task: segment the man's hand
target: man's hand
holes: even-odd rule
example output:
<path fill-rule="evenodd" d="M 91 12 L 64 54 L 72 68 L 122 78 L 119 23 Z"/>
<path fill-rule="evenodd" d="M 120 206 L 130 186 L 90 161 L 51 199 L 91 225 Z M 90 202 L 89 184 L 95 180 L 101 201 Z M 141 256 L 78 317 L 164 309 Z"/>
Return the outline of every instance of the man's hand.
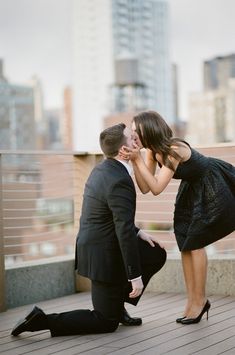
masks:
<path fill-rule="evenodd" d="M 132 287 L 132 291 L 133 292 L 129 293 L 129 297 L 131 298 L 135 298 L 141 295 L 144 285 L 143 287 L 143 284 L 141 276 L 140 278 L 131 281 Z"/>
<path fill-rule="evenodd" d="M 139 237 L 143 240 L 147 242 L 153 247 L 155 247 L 155 244 L 153 243 L 156 243 L 160 245 L 160 247 L 164 249 L 164 246 L 159 243 L 156 239 L 157 238 L 153 236 L 144 232 L 143 230 L 139 230 L 138 234 L 138 238 Z"/>

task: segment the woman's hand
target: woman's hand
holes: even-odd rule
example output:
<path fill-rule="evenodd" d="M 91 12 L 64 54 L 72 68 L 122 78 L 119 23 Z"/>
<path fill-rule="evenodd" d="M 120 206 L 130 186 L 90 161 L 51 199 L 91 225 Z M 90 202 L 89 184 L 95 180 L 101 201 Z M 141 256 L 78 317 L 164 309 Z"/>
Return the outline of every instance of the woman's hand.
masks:
<path fill-rule="evenodd" d="M 135 143 L 133 143 L 133 148 L 131 148 L 126 146 L 122 146 L 122 147 L 119 152 L 119 153 L 123 159 L 128 160 L 134 161 L 141 157 L 140 149 L 138 145 Z"/>

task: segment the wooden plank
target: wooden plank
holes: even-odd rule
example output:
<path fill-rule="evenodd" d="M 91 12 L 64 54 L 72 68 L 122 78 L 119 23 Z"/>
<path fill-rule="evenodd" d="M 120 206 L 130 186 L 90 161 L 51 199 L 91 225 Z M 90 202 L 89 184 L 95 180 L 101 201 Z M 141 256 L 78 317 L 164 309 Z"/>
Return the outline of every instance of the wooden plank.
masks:
<path fill-rule="evenodd" d="M 62 355 L 75 355 L 81 353 L 93 355 L 112 354 L 116 355 L 143 354 L 149 355 L 154 354 L 198 354 L 202 355 L 233 354 L 235 349 L 235 298 L 224 296 L 209 296 L 212 304 L 208 322 L 204 319 L 198 324 L 187 326 L 175 323 L 175 319 L 182 311 L 185 301 L 185 295 L 179 294 L 152 293 L 146 292 L 136 308 L 127 304 L 127 308 L 131 315 L 143 317 L 143 325 L 138 327 L 127 327 L 120 325 L 117 331 L 113 333 L 70 336 L 51 338 L 49 331 L 42 331 L 33 333 L 27 332 L 17 337 L 11 337 L 10 332 L 15 322 L 29 310 L 30 306 L 19 307 L 0 314 L 0 353 L 6 355 L 19 355 L 27 353 L 41 355 L 55 354 Z M 57 312 L 79 308 L 91 308 L 90 292 L 86 292 L 53 300 L 42 302 L 38 304 L 46 313 Z"/>
<path fill-rule="evenodd" d="M 195 354 L 202 355 L 211 355 L 230 354 L 235 354 L 235 346 L 234 333 L 233 331 L 233 336 L 227 338 L 227 333 L 222 341 L 216 343 L 215 345 L 206 347 L 202 350 L 195 352 Z"/>

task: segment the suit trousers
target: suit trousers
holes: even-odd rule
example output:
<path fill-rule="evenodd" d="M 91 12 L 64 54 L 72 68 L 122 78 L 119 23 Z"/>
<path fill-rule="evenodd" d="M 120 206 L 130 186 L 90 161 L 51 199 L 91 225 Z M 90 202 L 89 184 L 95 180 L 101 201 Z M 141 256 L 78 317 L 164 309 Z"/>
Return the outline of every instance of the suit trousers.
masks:
<path fill-rule="evenodd" d="M 92 280 L 91 285 L 91 293 L 93 306 L 94 310 L 81 309 L 55 314 L 47 314 L 47 322 L 52 336 L 56 336 L 80 334 L 87 334 L 112 332 L 117 329 L 122 311 L 124 307 L 124 302 L 127 302 L 136 306 L 141 296 L 133 299 L 129 298 L 129 292 L 131 292 L 131 283 L 126 281 L 114 284 Z M 142 271 L 142 278 L 145 289 L 151 277 L 162 268 L 166 260 L 166 252 L 157 244 L 153 247 L 143 240 L 139 239 L 139 248 Z"/>

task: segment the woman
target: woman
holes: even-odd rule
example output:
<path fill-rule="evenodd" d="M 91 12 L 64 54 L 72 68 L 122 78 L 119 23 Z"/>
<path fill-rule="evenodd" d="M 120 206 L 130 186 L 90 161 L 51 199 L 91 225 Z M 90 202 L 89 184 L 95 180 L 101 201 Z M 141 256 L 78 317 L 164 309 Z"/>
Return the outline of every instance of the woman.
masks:
<path fill-rule="evenodd" d="M 131 159 L 137 183 L 140 189 L 144 194 L 150 191 L 155 195 L 160 194 L 167 186 L 172 178 L 181 179 L 181 182 L 176 199 L 174 217 L 174 230 L 178 246 L 181 252 L 184 275 L 187 293 L 187 303 L 182 317 L 175 319 L 179 323 L 186 324 L 199 323 L 204 313 L 208 313 L 211 304 L 206 298 L 205 290 L 207 271 L 207 256 L 204 247 L 229 234 L 235 229 L 235 167 L 228 163 L 221 160 L 204 156 L 190 147 L 189 143 L 177 138 L 173 138 L 171 129 L 158 113 L 151 111 L 147 111 L 136 115 L 133 120 L 132 128 L 136 135 L 136 144 L 133 149 L 127 148 L 123 149 L 123 155 Z M 146 148 L 146 161 L 144 161 L 140 152 L 142 147 Z M 157 164 L 160 168 L 158 175 L 154 177 Z"/>

